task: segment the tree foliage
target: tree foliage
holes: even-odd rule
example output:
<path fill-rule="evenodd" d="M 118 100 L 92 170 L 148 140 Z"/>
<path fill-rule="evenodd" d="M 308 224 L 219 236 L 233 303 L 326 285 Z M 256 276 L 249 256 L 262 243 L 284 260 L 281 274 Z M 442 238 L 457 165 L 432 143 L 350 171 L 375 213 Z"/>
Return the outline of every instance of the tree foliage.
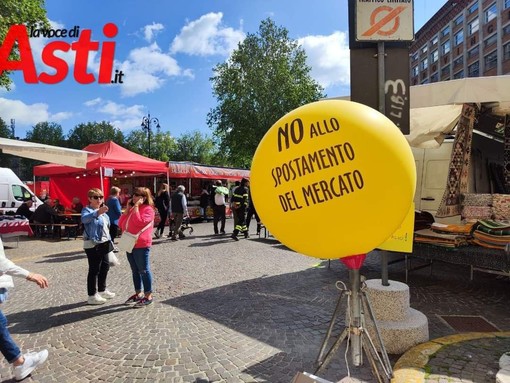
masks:
<path fill-rule="evenodd" d="M 137 130 L 134 130 L 129 133 L 125 140 L 125 147 L 133 152 L 161 161 L 168 161 L 170 158 L 170 154 L 175 146 L 175 139 L 167 132 L 160 132 L 159 130 L 155 133 L 151 134 L 150 157 L 149 154 L 148 135 L 141 129 Z"/>
<path fill-rule="evenodd" d="M 104 121 L 100 122 L 93 122 L 81 123 L 69 132 L 67 139 L 68 147 L 76 149 L 81 149 L 90 144 L 100 143 L 108 141 L 113 141 L 120 145 L 124 145 L 124 135 L 119 129 L 114 127 L 110 122 Z"/>
<path fill-rule="evenodd" d="M 46 16 L 46 11 L 44 7 L 44 0 L 2 0 L 0 3 L 0 46 L 4 40 L 11 25 L 20 24 L 25 24 L 29 28 L 33 26 L 45 27 L 49 27 L 49 22 Z M 0 88 L 5 88 L 9 91 L 12 81 L 9 76 L 12 72 L 6 71 L 0 73 Z M 19 52 L 17 47 L 14 47 L 9 56 L 9 60 L 14 61 L 19 60 Z"/>
<path fill-rule="evenodd" d="M 185 133 L 176 139 L 176 144 L 173 151 L 170 154 L 171 160 L 176 161 L 190 161 L 205 164 L 211 164 L 216 151 L 215 145 L 212 139 L 198 131 Z"/>
<path fill-rule="evenodd" d="M 3 138 L 7 138 L 11 139 L 13 138 L 11 129 L 8 127 L 4 120 L 0 117 L 0 137 Z M 11 160 L 12 156 L 1 153 L 0 154 L 0 167 L 11 167 Z"/>
<path fill-rule="evenodd" d="M 66 146 L 65 138 L 62 127 L 60 124 L 52 122 L 40 122 L 33 126 L 31 130 L 27 131 L 26 136 L 27 141 L 57 146 Z"/>
<path fill-rule="evenodd" d="M 219 141 L 221 151 L 232 165 L 243 167 L 249 166 L 253 155 L 260 141 L 269 128 L 282 116 L 296 108 L 324 97 L 323 89 L 310 75 L 311 68 L 306 64 L 306 54 L 296 41 L 289 38 L 287 29 L 278 26 L 269 18 L 262 21 L 257 34 L 248 34 L 246 38 L 238 47 L 227 61 L 216 66 L 212 77 L 213 91 L 219 104 L 208 113 L 207 122 Z"/>

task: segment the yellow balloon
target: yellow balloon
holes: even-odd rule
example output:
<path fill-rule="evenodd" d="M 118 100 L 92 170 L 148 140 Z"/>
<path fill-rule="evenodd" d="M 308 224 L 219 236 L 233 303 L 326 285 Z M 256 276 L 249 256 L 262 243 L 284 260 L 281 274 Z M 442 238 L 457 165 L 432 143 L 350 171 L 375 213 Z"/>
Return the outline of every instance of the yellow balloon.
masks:
<path fill-rule="evenodd" d="M 363 104 L 339 100 L 324 100 L 305 105 L 290 112 L 275 123 L 261 140 L 253 159 L 250 177 L 251 194 L 261 220 L 276 239 L 297 252 L 319 258 L 333 259 L 369 252 L 382 243 L 396 231 L 407 214 L 413 200 L 416 182 L 416 172 L 412 151 L 404 136 L 391 120 L 379 112 Z"/>

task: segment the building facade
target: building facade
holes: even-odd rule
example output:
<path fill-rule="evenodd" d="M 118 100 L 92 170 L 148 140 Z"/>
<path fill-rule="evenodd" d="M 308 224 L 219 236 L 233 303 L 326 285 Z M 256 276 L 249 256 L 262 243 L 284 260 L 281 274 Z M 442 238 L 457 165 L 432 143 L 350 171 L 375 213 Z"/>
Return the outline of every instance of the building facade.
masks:
<path fill-rule="evenodd" d="M 510 0 L 449 0 L 415 35 L 415 41 L 410 45 L 411 85 L 416 85 L 461 78 L 510 74 Z"/>

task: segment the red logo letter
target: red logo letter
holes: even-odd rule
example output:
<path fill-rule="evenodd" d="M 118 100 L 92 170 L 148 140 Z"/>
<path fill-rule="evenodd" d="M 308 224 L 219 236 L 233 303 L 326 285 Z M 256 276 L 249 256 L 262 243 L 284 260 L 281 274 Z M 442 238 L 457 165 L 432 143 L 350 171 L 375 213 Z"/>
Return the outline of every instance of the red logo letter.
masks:
<path fill-rule="evenodd" d="M 10 28 L 5 38 L 3 43 L 0 47 L 0 75 L 5 71 L 23 70 L 25 82 L 30 83 L 36 83 L 38 82 L 35 64 L 32 55 L 32 51 L 30 46 L 29 39 L 25 25 L 12 25 Z M 18 44 L 20 60 L 17 61 L 9 60 L 9 56 L 17 40 Z"/>

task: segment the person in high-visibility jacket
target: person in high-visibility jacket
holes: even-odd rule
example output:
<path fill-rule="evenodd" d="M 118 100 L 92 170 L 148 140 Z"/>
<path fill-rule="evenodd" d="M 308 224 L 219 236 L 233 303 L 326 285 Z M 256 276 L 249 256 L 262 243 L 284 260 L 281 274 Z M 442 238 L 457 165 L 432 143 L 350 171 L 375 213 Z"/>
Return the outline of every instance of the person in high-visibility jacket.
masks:
<path fill-rule="evenodd" d="M 239 240 L 238 235 L 239 233 L 243 233 L 245 238 L 249 238 L 248 229 L 246 223 L 246 212 L 248 205 L 248 195 L 249 179 L 243 178 L 240 184 L 234 191 L 231 199 L 234 221 L 234 230 L 231 237 L 237 241 Z"/>

